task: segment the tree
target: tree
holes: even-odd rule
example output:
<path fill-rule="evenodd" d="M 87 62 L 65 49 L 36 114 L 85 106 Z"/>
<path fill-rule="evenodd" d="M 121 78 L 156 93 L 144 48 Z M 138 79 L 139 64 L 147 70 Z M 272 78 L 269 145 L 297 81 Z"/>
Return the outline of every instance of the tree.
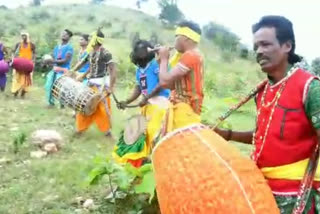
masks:
<path fill-rule="evenodd" d="M 244 59 L 247 59 L 249 55 L 249 51 L 247 47 L 243 45 L 241 45 L 240 48 L 240 57 Z"/>
<path fill-rule="evenodd" d="M 91 0 L 91 3 L 94 4 L 100 4 L 106 1 L 107 0 Z"/>
<path fill-rule="evenodd" d="M 7 10 L 9 10 L 7 9 L 9 8 L 4 5 L 0 5 L 0 9 Z"/>
<path fill-rule="evenodd" d="M 318 76 L 320 75 L 320 57 L 316 58 L 312 61 L 311 66 L 311 71 Z"/>
<path fill-rule="evenodd" d="M 41 6 L 41 3 L 45 0 L 32 0 L 32 1 L 31 5 L 34 6 Z"/>
<path fill-rule="evenodd" d="M 159 6 L 161 10 L 159 17 L 160 20 L 163 20 L 168 22 L 169 24 L 174 25 L 176 24 L 184 18 L 184 14 L 182 12 L 178 7 L 177 2 L 177 0 L 159 0 L 158 3 Z"/>
<path fill-rule="evenodd" d="M 213 22 L 209 23 L 203 27 L 204 36 L 210 40 L 213 40 L 216 44 L 218 46 L 223 50 L 235 51 L 238 49 L 240 42 L 239 43 L 240 40 L 238 36 L 234 33 L 224 26 Z"/>
<path fill-rule="evenodd" d="M 148 1 L 149 0 L 137 0 L 136 3 L 137 8 L 140 9 L 141 9 L 141 4 Z"/>

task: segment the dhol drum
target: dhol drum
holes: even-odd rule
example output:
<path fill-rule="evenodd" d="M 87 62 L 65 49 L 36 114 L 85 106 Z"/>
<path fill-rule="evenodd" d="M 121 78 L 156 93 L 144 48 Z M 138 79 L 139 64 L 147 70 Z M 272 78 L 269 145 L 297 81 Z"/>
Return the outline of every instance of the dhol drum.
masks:
<path fill-rule="evenodd" d="M 141 136 L 141 135 L 145 134 L 145 133 L 147 126 L 147 121 L 145 117 L 141 115 L 135 115 L 131 117 L 130 117 L 126 123 L 123 134 L 124 140 L 124 141 L 127 145 L 131 145 L 135 143 Z"/>
<path fill-rule="evenodd" d="M 77 81 L 67 76 L 61 76 L 55 81 L 51 90 L 54 97 L 62 103 L 67 105 L 76 111 L 88 116 L 94 113 L 98 105 L 101 100 L 101 94 L 95 92 L 89 87 L 80 82 Z"/>
<path fill-rule="evenodd" d="M 4 74 L 8 72 L 9 71 L 9 67 L 8 63 L 4 60 L 0 60 L 0 74 Z"/>
<path fill-rule="evenodd" d="M 228 213 L 241 214 L 279 214 L 280 212 L 270 189 L 262 174 L 253 161 L 241 155 L 239 150 L 204 125 L 194 125 L 169 133 L 163 137 L 153 150 L 152 158 L 153 162 L 157 190 L 157 194 L 162 214 L 224 214 Z"/>
<path fill-rule="evenodd" d="M 18 72 L 20 72 L 26 74 L 30 74 L 33 70 L 34 69 L 34 65 L 32 61 L 24 58 L 22 58 L 16 57 L 18 58 L 14 58 L 12 63 L 12 67 Z"/>

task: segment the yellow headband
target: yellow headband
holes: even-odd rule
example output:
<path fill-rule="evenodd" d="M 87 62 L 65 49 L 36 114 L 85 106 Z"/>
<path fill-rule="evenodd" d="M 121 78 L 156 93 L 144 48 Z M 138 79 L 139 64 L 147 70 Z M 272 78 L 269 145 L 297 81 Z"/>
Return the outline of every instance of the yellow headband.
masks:
<path fill-rule="evenodd" d="M 187 27 L 178 27 L 176 30 L 176 35 L 182 35 L 187 37 L 195 42 L 199 43 L 200 41 L 200 36 L 201 38 L 200 34 L 199 34 L 191 29 Z"/>
<path fill-rule="evenodd" d="M 97 32 L 93 32 L 95 33 L 92 33 L 91 37 L 92 35 L 92 37 L 87 47 L 87 50 L 85 50 L 89 53 L 93 50 L 93 46 L 97 44 L 97 43 L 102 44 L 103 44 L 104 40 L 104 38 L 97 36 Z"/>

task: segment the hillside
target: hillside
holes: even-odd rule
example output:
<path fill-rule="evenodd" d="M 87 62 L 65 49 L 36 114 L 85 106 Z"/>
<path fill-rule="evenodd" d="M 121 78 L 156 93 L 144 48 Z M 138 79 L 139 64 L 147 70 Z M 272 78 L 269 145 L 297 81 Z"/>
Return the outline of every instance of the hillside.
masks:
<path fill-rule="evenodd" d="M 45 76 L 38 73 L 35 78 L 35 84 L 26 100 L 14 100 L 9 93 L 10 81 L 5 94 L 0 94 L 0 113 L 9 115 L 0 124 L 0 160 L 9 159 L 8 163 L 0 163 L 0 213 L 19 214 L 50 214 L 89 213 L 83 210 L 74 202 L 76 197 L 93 198 L 100 207 L 91 213 L 113 213 L 109 210 L 112 205 L 101 202 L 105 196 L 106 188 L 105 184 L 89 188 L 83 185 L 84 181 L 89 170 L 93 165 L 92 160 L 96 155 L 104 156 L 109 155 L 112 148 L 112 143 L 106 141 L 96 129 L 90 129 L 86 135 L 79 139 L 72 138 L 74 122 L 70 108 L 63 111 L 56 109 L 49 110 L 45 108 L 43 84 Z M 4 42 L 6 46 L 13 47 L 20 37 L 20 31 L 25 30 L 30 33 L 32 41 L 36 44 L 39 58 L 44 54 L 50 53 L 59 40 L 60 32 L 66 28 L 72 30 L 75 34 L 90 33 L 99 26 L 103 26 L 103 32 L 108 36 L 104 45 L 112 52 L 114 57 L 119 62 L 119 79 L 116 93 L 120 99 L 125 98 L 134 82 L 134 67 L 129 60 L 129 56 L 132 38 L 138 32 L 143 39 L 150 39 L 152 34 L 157 35 L 159 42 L 163 44 L 173 44 L 174 38 L 174 31 L 163 27 L 157 19 L 137 11 L 107 6 L 81 5 L 56 6 L 33 8 L 20 8 L 13 10 L 0 9 L 0 40 Z M 212 122 L 232 104 L 244 95 L 258 83 L 262 76 L 255 62 L 238 58 L 236 54 L 222 52 L 210 41 L 203 39 L 200 48 L 205 58 L 205 101 L 203 119 Z M 56 129 L 63 135 L 66 145 L 62 151 L 43 160 L 31 160 L 29 154 L 33 148 L 26 142 L 17 155 L 12 152 L 12 142 L 17 133 L 26 133 L 28 138 L 31 132 L 42 128 Z M 252 102 L 231 117 L 228 121 L 234 128 L 244 130 L 252 128 L 254 123 L 254 110 Z M 113 106 L 113 133 L 116 137 L 122 129 L 126 120 L 134 110 L 121 112 Z M 128 201 L 128 205 L 123 205 L 117 213 L 126 213 L 135 206 Z M 74 35 L 72 42 L 78 51 L 78 37 Z M 247 155 L 248 147 L 237 145 Z"/>

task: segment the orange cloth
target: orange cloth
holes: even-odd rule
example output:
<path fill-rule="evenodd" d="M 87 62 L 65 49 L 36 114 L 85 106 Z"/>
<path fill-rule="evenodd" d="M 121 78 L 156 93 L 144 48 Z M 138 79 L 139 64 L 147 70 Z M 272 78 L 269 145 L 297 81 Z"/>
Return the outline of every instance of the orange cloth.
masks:
<path fill-rule="evenodd" d="M 29 74 L 27 75 L 21 72 L 17 72 L 14 68 L 13 72 L 12 81 L 11 91 L 12 93 L 16 93 L 21 90 L 28 92 L 29 90 L 29 86 L 33 85 L 32 84 L 31 75 Z"/>
<path fill-rule="evenodd" d="M 77 113 L 76 118 L 76 127 L 77 131 L 82 132 L 86 130 L 90 127 L 91 124 L 95 122 L 101 132 L 107 133 L 110 131 L 111 127 L 111 101 L 109 97 L 108 97 L 104 99 L 98 104 L 96 111 L 91 115 L 90 116 L 86 116 L 80 113 Z M 94 86 L 95 87 L 91 87 L 93 90 L 98 91 L 98 88 Z"/>
<path fill-rule="evenodd" d="M 180 79 L 175 82 L 175 89 L 172 93 L 171 99 L 173 103 L 183 102 L 188 104 L 191 106 L 195 113 L 200 114 L 203 100 L 203 72 L 204 74 L 203 67 L 203 59 L 199 51 L 195 50 L 191 50 L 186 52 L 181 55 L 179 60 L 175 66 L 177 66 L 183 70 L 184 70 L 188 73 Z"/>
<path fill-rule="evenodd" d="M 14 70 L 13 73 L 12 84 L 11 91 L 12 93 L 16 93 L 21 90 L 25 91 L 25 92 L 29 91 L 29 86 L 33 85 L 32 84 L 32 74 L 25 74 L 22 72 L 21 72 Z M 30 42 L 27 43 L 27 47 L 24 47 L 24 43 L 22 41 L 19 46 L 19 57 L 27 59 L 32 60 L 33 56 L 32 46 Z"/>
<path fill-rule="evenodd" d="M 21 43 L 19 49 L 19 57 L 27 59 L 32 60 L 33 56 L 32 47 L 31 48 L 31 43 L 29 43 L 31 42 L 27 43 L 27 47 L 24 47 L 24 43 Z"/>

